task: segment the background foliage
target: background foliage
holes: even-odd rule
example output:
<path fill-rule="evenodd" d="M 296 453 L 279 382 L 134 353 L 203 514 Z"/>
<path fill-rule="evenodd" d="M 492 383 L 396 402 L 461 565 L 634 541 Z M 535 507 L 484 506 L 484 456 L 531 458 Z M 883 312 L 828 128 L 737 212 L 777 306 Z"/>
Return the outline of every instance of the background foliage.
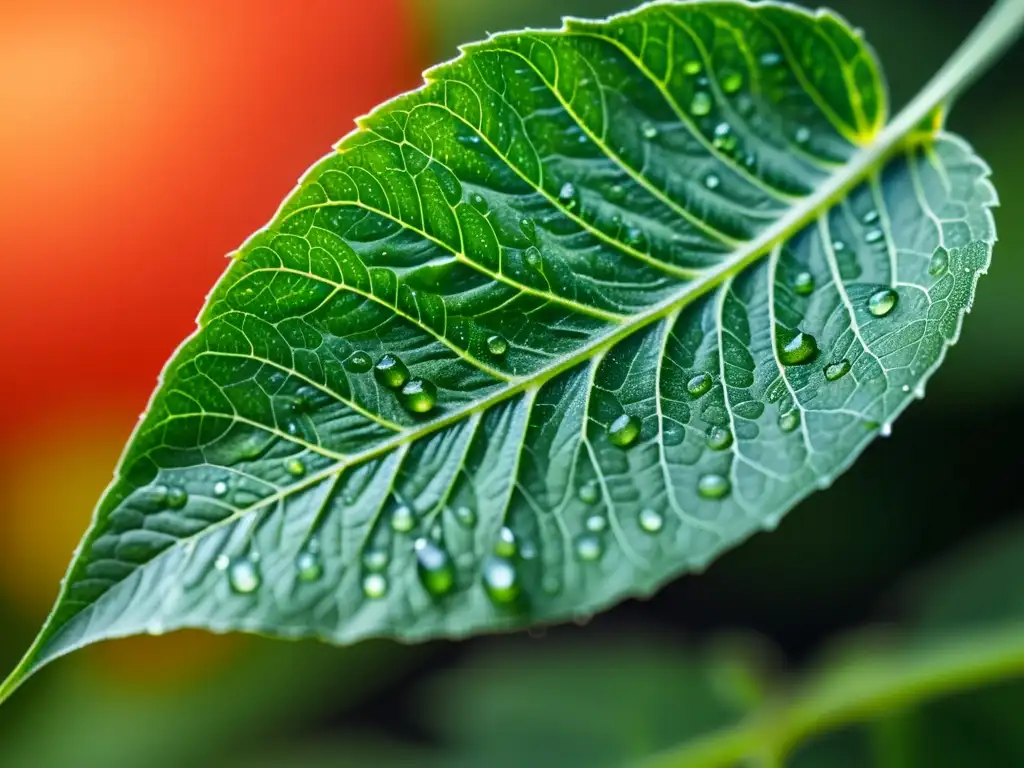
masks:
<path fill-rule="evenodd" d="M 811 497 L 772 534 L 757 537 L 700 576 L 682 578 L 648 601 L 626 603 L 582 627 L 415 647 L 376 642 L 346 649 L 187 633 L 102 644 L 47 669 L 0 712 L 0 765 L 176 765 L 357 765 L 389 755 L 400 764 L 480 765 L 480 754 L 505 754 L 514 766 L 522 744 L 548 743 L 547 765 L 575 765 L 647 754 L 729 721 L 759 702 L 764 678 L 806 665 L 842 631 L 885 624 L 891 637 L 967 632 L 972 623 L 1024 615 L 1024 599 L 1006 588 L 1020 578 L 1017 474 L 1023 462 L 999 443 L 1024 416 L 1018 392 L 1024 379 L 1022 284 L 1024 186 L 1018 142 L 1024 50 L 1017 50 L 957 104 L 950 122 L 992 164 L 1002 200 L 999 246 L 964 333 L 928 392 L 829 492 Z M 560 12 L 593 16 L 635 5 L 621 0 L 415 0 L 316 0 L 299 13 L 287 3 L 200 2 L 46 1 L 27 5 L 0 2 L 0 114 L 0 197 L 5 280 L 0 282 L 0 398 L 8 405 L 0 434 L 0 664 L 13 665 L 47 611 L 69 554 L 167 355 L 187 332 L 227 253 L 265 221 L 299 174 L 373 104 L 417 83 L 419 70 L 490 30 L 556 24 Z M 1006 686 L 809 744 L 796 765 L 863 765 L 883 753 L 896 765 L 949 765 L 985 746 L 993 756 L 979 765 L 1014 764 L 1024 745 L 998 721 L 1019 711 L 1020 687 Z M 986 8 L 947 0 L 837 0 L 829 5 L 863 28 L 884 64 L 898 108 L 939 65 Z M 948 563 L 966 559 L 1002 570 L 954 578 Z M 879 657 L 878 638 L 859 637 L 850 651 Z M 644 702 L 623 713 L 612 702 Z"/>

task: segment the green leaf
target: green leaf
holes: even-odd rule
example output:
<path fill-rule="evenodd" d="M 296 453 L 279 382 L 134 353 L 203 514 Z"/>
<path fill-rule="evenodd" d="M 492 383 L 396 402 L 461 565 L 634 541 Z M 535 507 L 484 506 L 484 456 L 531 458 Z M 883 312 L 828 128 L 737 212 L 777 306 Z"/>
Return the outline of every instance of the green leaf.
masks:
<path fill-rule="evenodd" d="M 426 86 L 379 107 L 306 174 L 269 225 L 247 241 L 209 297 L 196 333 L 176 352 L 76 555 L 49 623 L 0 697 L 47 660 L 104 638 L 190 626 L 349 642 L 377 634 L 417 640 L 556 621 L 597 611 L 624 597 L 649 593 L 674 575 L 699 568 L 759 529 L 772 528 L 795 502 L 832 481 L 916 397 L 955 339 L 995 240 L 988 169 L 958 137 L 915 130 L 936 105 L 1001 48 L 993 45 L 934 86 L 886 128 L 886 89 L 871 51 L 839 17 L 774 3 L 668 2 L 598 22 L 567 20 L 562 30 L 496 35 L 426 74 Z"/>

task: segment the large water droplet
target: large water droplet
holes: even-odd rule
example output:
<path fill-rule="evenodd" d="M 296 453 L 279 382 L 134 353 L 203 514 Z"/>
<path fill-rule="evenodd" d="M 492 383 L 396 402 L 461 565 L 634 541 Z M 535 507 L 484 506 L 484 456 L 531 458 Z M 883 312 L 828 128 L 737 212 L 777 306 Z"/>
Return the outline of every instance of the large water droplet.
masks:
<path fill-rule="evenodd" d="M 710 113 L 712 106 L 712 100 L 710 95 L 704 91 L 699 91 L 694 94 L 691 102 L 690 109 L 691 113 L 696 116 L 704 116 Z"/>
<path fill-rule="evenodd" d="M 719 451 L 728 449 L 733 443 L 733 434 L 729 429 L 717 426 L 713 426 L 708 428 L 706 435 L 707 443 L 708 447 L 712 450 Z"/>
<path fill-rule="evenodd" d="M 581 560 L 589 562 L 598 560 L 603 555 L 603 544 L 600 536 L 594 533 L 585 533 L 576 538 L 574 547 L 577 557 Z"/>
<path fill-rule="evenodd" d="M 778 353 L 780 361 L 786 366 L 808 364 L 818 355 L 818 347 L 816 339 L 809 334 L 802 332 L 792 332 L 777 326 Z"/>
<path fill-rule="evenodd" d="M 454 511 L 455 517 L 461 525 L 467 528 L 471 528 L 475 526 L 477 519 L 476 514 L 469 506 L 459 506 Z"/>
<path fill-rule="evenodd" d="M 800 424 L 801 419 L 799 411 L 795 410 L 792 410 L 780 415 L 779 420 L 779 426 L 782 431 L 788 433 L 794 431 Z"/>
<path fill-rule="evenodd" d="M 405 407 L 410 411 L 416 413 L 426 413 L 433 409 L 437 400 L 437 390 L 435 385 L 428 380 L 416 378 L 409 381 L 403 386 L 401 393 Z"/>
<path fill-rule="evenodd" d="M 898 301 L 898 293 L 892 289 L 883 289 L 874 293 L 869 297 L 868 304 L 868 308 L 871 314 L 876 317 L 885 317 L 894 309 Z"/>
<path fill-rule="evenodd" d="M 659 132 L 657 127 L 652 122 L 645 121 L 641 127 L 644 138 L 651 140 L 657 137 Z"/>
<path fill-rule="evenodd" d="M 704 180 L 704 184 L 709 190 L 713 190 L 718 188 L 720 184 L 720 178 L 716 175 L 712 173 L 707 175 Z"/>
<path fill-rule="evenodd" d="M 518 599 L 520 592 L 519 576 L 514 564 L 510 560 L 496 556 L 491 556 L 484 561 L 482 572 L 482 578 L 485 590 L 492 601 L 502 605 L 509 605 Z"/>
<path fill-rule="evenodd" d="M 395 508 L 392 513 L 390 523 L 393 530 L 402 533 L 406 533 L 412 530 L 415 525 L 415 516 L 412 510 L 409 506 L 403 504 Z"/>
<path fill-rule="evenodd" d="M 638 417 L 625 414 L 622 414 L 611 423 L 608 428 L 608 436 L 609 442 L 619 447 L 627 447 L 633 444 L 637 439 L 641 433 L 642 423 Z"/>
<path fill-rule="evenodd" d="M 698 482 L 698 492 L 700 496 L 706 499 L 715 500 L 723 498 L 729 494 L 731 487 L 729 480 L 724 476 L 717 474 L 708 474 L 701 477 Z"/>
<path fill-rule="evenodd" d="M 865 235 L 865 241 L 870 244 L 877 243 L 884 239 L 884 232 L 880 229 L 876 228 L 868 231 Z"/>
<path fill-rule="evenodd" d="M 309 546 L 297 556 L 295 563 L 296 570 L 299 580 L 306 582 L 313 582 L 320 579 L 323 572 L 323 568 L 319 553 Z"/>
<path fill-rule="evenodd" d="M 374 547 L 366 550 L 363 554 L 362 559 L 363 564 L 366 569 L 371 572 L 380 572 L 385 570 L 389 562 L 390 558 L 388 552 L 381 548 Z"/>
<path fill-rule="evenodd" d="M 363 576 L 362 584 L 363 592 L 365 596 L 371 599 L 380 599 L 386 595 L 388 587 L 388 583 L 386 577 L 380 573 L 369 573 Z"/>
<path fill-rule="evenodd" d="M 722 74 L 721 81 L 722 89 L 729 94 L 737 92 L 742 87 L 743 77 L 741 73 L 736 71 L 727 71 Z"/>
<path fill-rule="evenodd" d="M 188 494 L 183 488 L 176 486 L 168 486 L 165 498 L 166 506 L 172 509 L 181 509 L 187 504 L 188 498 Z"/>
<path fill-rule="evenodd" d="M 658 512 L 651 508 L 643 508 L 639 514 L 638 521 L 642 530 L 648 533 L 658 533 L 662 528 L 664 523 L 663 516 Z"/>
<path fill-rule="evenodd" d="M 455 586 L 455 571 L 448 553 L 432 541 L 428 539 L 421 538 L 416 541 L 414 546 L 418 563 L 418 573 L 421 583 L 428 592 L 436 597 L 442 596 L 450 592 Z"/>
<path fill-rule="evenodd" d="M 367 373 L 373 366 L 372 359 L 368 353 L 358 350 L 352 353 L 344 362 L 345 368 L 351 372 L 358 373 Z"/>
<path fill-rule="evenodd" d="M 592 480 L 582 485 L 578 491 L 578 498 L 585 503 L 590 504 L 596 503 L 600 497 L 600 491 L 598 483 Z"/>
<path fill-rule="evenodd" d="M 487 338 L 487 343 L 488 351 L 493 355 L 499 356 L 507 354 L 508 349 L 508 342 L 504 337 L 497 335 Z"/>
<path fill-rule="evenodd" d="M 475 209 L 482 214 L 486 214 L 488 210 L 488 204 L 485 198 L 479 193 L 474 192 L 470 196 L 470 202 L 474 209 Z"/>
<path fill-rule="evenodd" d="M 704 372 L 693 376 L 687 383 L 687 391 L 690 396 L 695 399 L 700 397 L 707 393 L 712 388 L 713 380 L 710 374 Z"/>
<path fill-rule="evenodd" d="M 588 531 L 596 533 L 601 533 L 607 528 L 608 520 L 602 515 L 590 515 L 585 522 L 585 526 Z"/>
<path fill-rule="evenodd" d="M 289 474 L 295 477 L 300 477 L 304 475 L 307 470 L 303 461 L 297 458 L 292 458 L 285 461 L 285 468 L 288 473 Z"/>
<path fill-rule="evenodd" d="M 843 360 L 829 364 L 824 370 L 824 374 L 827 380 L 832 381 L 837 381 L 849 373 L 851 369 L 851 365 L 848 359 Z"/>
<path fill-rule="evenodd" d="M 578 195 L 575 185 L 567 181 L 561 188 L 559 194 L 559 199 L 562 204 L 566 206 L 568 210 L 572 211 L 578 204 Z"/>
<path fill-rule="evenodd" d="M 940 277 L 948 271 L 949 254 L 948 250 L 940 246 L 934 252 L 930 261 L 928 271 L 931 276 L 936 277 Z"/>
<path fill-rule="evenodd" d="M 403 386 L 409 379 L 409 370 L 402 360 L 395 355 L 389 353 L 383 355 L 378 361 L 375 367 L 375 375 L 382 385 L 392 389 L 397 389 Z"/>
<path fill-rule="evenodd" d="M 257 565 L 251 557 L 244 557 L 232 561 L 228 568 L 228 577 L 231 588 L 236 592 L 242 594 L 248 594 L 253 592 L 260 586 L 261 578 Z"/>
<path fill-rule="evenodd" d="M 807 271 L 801 271 L 794 278 L 792 286 L 794 292 L 799 295 L 804 296 L 810 295 L 815 290 L 815 281 L 813 275 Z"/>
<path fill-rule="evenodd" d="M 494 547 L 494 553 L 499 556 L 507 558 L 511 558 L 515 557 L 518 551 L 517 541 L 514 533 L 508 526 L 503 526 L 499 531 L 497 540 Z"/>

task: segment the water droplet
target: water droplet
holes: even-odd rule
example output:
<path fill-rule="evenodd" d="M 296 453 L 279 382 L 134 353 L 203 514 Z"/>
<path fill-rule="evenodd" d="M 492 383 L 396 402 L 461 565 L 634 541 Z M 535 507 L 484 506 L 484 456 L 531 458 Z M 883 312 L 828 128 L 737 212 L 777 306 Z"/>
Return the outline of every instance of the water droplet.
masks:
<path fill-rule="evenodd" d="M 380 572 L 385 570 L 388 564 L 390 559 L 387 551 L 380 548 L 370 548 L 363 553 L 362 560 L 364 567 L 371 572 Z"/>
<path fill-rule="evenodd" d="M 511 558 L 515 557 L 518 551 L 518 544 L 514 533 L 508 526 L 503 526 L 498 533 L 498 538 L 494 547 L 494 553 L 500 557 Z"/>
<path fill-rule="evenodd" d="M 524 218 L 520 220 L 519 225 L 521 231 L 532 243 L 536 238 L 536 225 L 532 219 Z"/>
<path fill-rule="evenodd" d="M 706 433 L 707 445 L 712 450 L 719 451 L 728 449 L 733 443 L 733 436 L 730 430 L 722 427 L 714 426 L 708 428 Z"/>
<path fill-rule="evenodd" d="M 729 480 L 722 475 L 714 474 L 708 474 L 701 477 L 698 482 L 698 492 L 700 496 L 706 499 L 715 500 L 723 498 L 729 494 L 731 487 Z"/>
<path fill-rule="evenodd" d="M 491 556 L 483 563 L 482 577 L 485 590 L 492 601 L 499 604 L 506 605 L 513 603 L 518 599 L 520 592 L 519 578 L 514 564 L 507 559 L 496 556 Z"/>
<path fill-rule="evenodd" d="M 460 506 L 455 509 L 454 513 L 456 518 L 461 525 L 467 528 L 471 528 L 475 525 L 477 520 L 475 512 L 469 506 Z"/>
<path fill-rule="evenodd" d="M 819 350 L 816 339 L 809 334 L 802 332 L 792 332 L 777 326 L 778 353 L 780 361 L 786 366 L 805 364 L 811 362 L 817 355 Z"/>
<path fill-rule="evenodd" d="M 371 599 L 380 599 L 386 595 L 388 587 L 387 579 L 382 573 L 368 573 L 363 577 L 362 584 L 363 592 L 365 596 Z"/>
<path fill-rule="evenodd" d="M 626 197 L 626 190 L 624 186 L 620 184 L 613 184 L 608 191 L 608 199 L 613 202 L 620 202 Z"/>
<path fill-rule="evenodd" d="M 645 237 L 643 232 L 639 227 L 632 226 L 627 229 L 625 236 L 625 241 L 626 245 L 635 248 L 642 248 L 645 242 Z"/>
<path fill-rule="evenodd" d="M 723 122 L 716 125 L 714 132 L 713 146 L 730 152 L 735 149 L 737 142 L 735 136 L 731 135 L 731 128 L 728 123 Z"/>
<path fill-rule="evenodd" d="M 741 87 L 743 82 L 743 78 L 742 74 L 736 71 L 728 71 L 722 74 L 721 82 L 722 88 L 726 93 L 736 93 Z"/>
<path fill-rule="evenodd" d="M 782 431 L 788 433 L 793 431 L 799 426 L 801 419 L 799 411 L 796 410 L 792 410 L 780 415 L 779 420 L 779 426 Z"/>
<path fill-rule="evenodd" d="M 838 253 L 844 252 L 846 248 L 846 244 L 840 240 L 836 240 L 832 242 L 832 247 L 835 252 Z"/>
<path fill-rule="evenodd" d="M 756 156 L 753 154 L 747 154 L 743 159 L 743 165 L 748 169 L 752 169 L 756 166 L 757 160 Z"/>
<path fill-rule="evenodd" d="M 508 342 L 504 337 L 497 335 L 487 338 L 487 343 L 488 351 L 493 355 L 500 356 L 506 354 L 508 350 Z"/>
<path fill-rule="evenodd" d="M 531 247 L 527 249 L 525 256 L 527 264 L 535 268 L 540 266 L 542 262 L 542 257 L 538 249 L 534 247 Z"/>
<path fill-rule="evenodd" d="M 948 250 L 940 246 L 934 252 L 930 261 L 928 271 L 931 276 L 935 277 L 939 277 L 945 274 L 948 269 L 949 254 Z"/>
<path fill-rule="evenodd" d="M 412 530 L 416 522 L 414 513 L 408 505 L 400 505 L 394 509 L 391 515 L 390 523 L 393 530 L 400 533 L 406 533 Z"/>
<path fill-rule="evenodd" d="M 825 367 L 824 374 L 828 381 L 837 381 L 849 373 L 851 369 L 851 365 L 848 359 L 844 359 L 838 362 L 834 362 Z"/>
<path fill-rule="evenodd" d="M 663 516 L 658 512 L 651 508 L 643 508 L 639 514 L 638 521 L 641 529 L 648 533 L 658 533 L 662 528 L 664 523 Z"/>
<path fill-rule="evenodd" d="M 633 444 L 637 439 L 641 432 L 642 422 L 638 417 L 625 414 L 622 414 L 611 423 L 608 428 L 608 436 L 609 442 L 619 447 L 627 447 Z"/>
<path fill-rule="evenodd" d="M 259 571 L 252 558 L 247 557 L 234 560 L 229 566 L 228 571 L 229 584 L 234 591 L 241 594 L 249 594 L 253 592 L 260 586 L 261 580 Z"/>
<path fill-rule="evenodd" d="M 378 361 L 375 367 L 375 374 L 378 380 L 382 385 L 391 389 L 397 389 L 403 386 L 409 379 L 409 370 L 402 360 L 395 355 L 389 353 L 382 356 Z"/>
<path fill-rule="evenodd" d="M 172 509 L 181 509 L 187 504 L 188 498 L 188 494 L 183 488 L 176 486 L 171 486 L 167 488 L 165 500 L 166 506 Z"/>
<path fill-rule="evenodd" d="M 449 593 L 455 586 L 455 571 L 448 553 L 434 542 L 427 539 L 421 538 L 416 541 L 414 545 L 418 563 L 418 574 L 421 582 L 426 590 L 435 597 L 439 597 Z"/>
<path fill-rule="evenodd" d="M 479 193 L 474 192 L 470 196 L 470 202 L 474 209 L 475 209 L 482 214 L 486 214 L 488 210 L 488 204 L 485 198 Z"/>
<path fill-rule="evenodd" d="M 355 351 L 345 360 L 344 365 L 347 370 L 354 373 L 367 373 L 373 366 L 372 359 L 369 354 L 360 350 Z"/>
<path fill-rule="evenodd" d="M 910 386 L 906 384 L 904 384 L 901 389 L 903 393 L 909 393 L 910 391 Z"/>
<path fill-rule="evenodd" d="M 415 413 L 426 413 L 433 409 L 437 400 L 437 390 L 435 385 L 428 380 L 416 378 L 409 381 L 402 387 L 402 395 L 405 407 Z"/>
<path fill-rule="evenodd" d="M 575 551 L 578 558 L 583 561 L 592 562 L 597 560 L 603 555 L 603 544 L 600 537 L 593 533 L 585 533 L 577 537 L 575 543 Z"/>
<path fill-rule="evenodd" d="M 598 483 L 595 481 L 589 481 L 580 487 L 578 494 L 578 498 L 585 503 L 590 504 L 596 503 L 600 497 L 600 491 Z"/>
<path fill-rule="evenodd" d="M 868 304 L 868 308 L 871 314 L 876 317 L 885 317 L 893 310 L 898 301 L 898 293 L 892 289 L 883 289 L 874 293 L 869 297 Z"/>
<path fill-rule="evenodd" d="M 306 470 L 305 464 L 299 459 L 295 458 L 292 458 L 285 461 L 285 470 L 291 475 L 295 477 L 300 477 L 305 474 Z"/>
<path fill-rule="evenodd" d="M 695 399 L 700 397 L 707 393 L 712 388 L 713 380 L 710 374 L 705 372 L 697 374 L 690 379 L 687 384 L 687 391 L 690 396 Z"/>
<path fill-rule="evenodd" d="M 215 497 L 222 497 L 227 494 L 228 488 L 228 483 L 222 480 L 215 483 L 213 487 L 213 493 Z"/>
<path fill-rule="evenodd" d="M 892 423 L 887 423 L 881 426 L 880 433 L 881 436 L 887 438 L 891 436 L 892 432 Z"/>
<path fill-rule="evenodd" d="M 593 515 L 588 517 L 585 523 L 586 530 L 596 533 L 603 532 L 607 527 L 607 519 L 601 515 Z"/>
<path fill-rule="evenodd" d="M 321 560 L 317 551 L 310 546 L 296 557 L 295 565 L 298 577 L 301 581 L 308 582 L 313 582 L 319 580 L 323 572 L 323 568 Z"/>
<path fill-rule="evenodd" d="M 880 217 L 878 210 L 871 210 L 866 213 L 862 218 L 863 223 L 869 225 L 874 223 L 878 221 Z"/>
<path fill-rule="evenodd" d="M 795 143 L 802 145 L 807 143 L 811 137 L 811 133 L 810 129 L 804 126 L 799 126 L 794 135 Z"/>
<path fill-rule="evenodd" d="M 802 271 L 796 275 L 793 281 L 792 288 L 795 293 L 802 296 L 810 295 L 815 290 L 815 281 L 813 275 L 807 271 Z"/>
<path fill-rule="evenodd" d="M 645 121 L 642 125 L 642 133 L 644 137 L 649 140 L 656 138 L 659 132 L 657 127 L 653 123 Z"/>
<path fill-rule="evenodd" d="M 872 244 L 880 242 L 884 237 L 884 232 L 880 229 L 876 228 L 868 231 L 865 236 L 866 243 Z"/>
<path fill-rule="evenodd" d="M 767 67 L 777 66 L 782 60 L 782 55 L 778 52 L 770 51 L 762 54 L 759 58 L 761 65 Z"/>
<path fill-rule="evenodd" d="M 572 210 L 578 205 L 577 191 L 574 185 L 567 181 L 561 188 L 559 194 L 559 201 L 566 206 L 568 210 Z"/>
<path fill-rule="evenodd" d="M 708 93 L 703 91 L 699 91 L 694 94 L 691 102 L 690 109 L 691 113 L 696 116 L 704 116 L 710 113 L 712 106 L 712 99 Z"/>
<path fill-rule="evenodd" d="M 696 60 L 690 60 L 683 63 L 683 70 L 686 74 L 693 75 L 699 74 L 702 70 L 702 63 Z"/>
<path fill-rule="evenodd" d="M 217 570 L 222 571 L 226 570 L 230 564 L 230 558 L 225 554 L 221 554 L 217 556 L 214 562 L 214 566 Z"/>
<path fill-rule="evenodd" d="M 712 190 L 716 189 L 720 184 L 720 180 L 718 176 L 714 174 L 709 174 L 705 177 L 704 182 L 705 186 L 709 189 Z"/>

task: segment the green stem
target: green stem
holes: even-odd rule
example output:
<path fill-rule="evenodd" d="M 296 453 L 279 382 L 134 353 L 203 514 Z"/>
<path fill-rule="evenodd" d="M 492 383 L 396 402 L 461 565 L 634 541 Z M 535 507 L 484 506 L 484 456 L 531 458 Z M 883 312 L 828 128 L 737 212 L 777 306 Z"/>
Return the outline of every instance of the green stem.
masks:
<path fill-rule="evenodd" d="M 900 653 L 866 655 L 858 661 L 827 670 L 813 679 L 796 695 L 787 701 L 779 702 L 743 723 L 662 753 L 640 763 L 638 768 L 729 768 L 744 758 L 767 753 L 784 753 L 810 736 L 875 718 L 887 712 L 911 707 L 925 701 L 1013 677 L 1024 676 L 1024 625 L 1019 624 L 997 630 L 964 635 L 923 648 L 911 647 Z"/>

